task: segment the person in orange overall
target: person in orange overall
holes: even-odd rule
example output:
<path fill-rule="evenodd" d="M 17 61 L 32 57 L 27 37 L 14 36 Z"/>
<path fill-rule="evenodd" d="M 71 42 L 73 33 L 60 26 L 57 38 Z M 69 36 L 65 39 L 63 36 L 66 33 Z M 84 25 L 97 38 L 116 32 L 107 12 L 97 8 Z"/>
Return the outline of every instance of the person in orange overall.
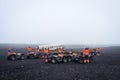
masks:
<path fill-rule="evenodd" d="M 32 47 L 28 47 L 27 50 L 29 54 L 32 50 Z"/>
<path fill-rule="evenodd" d="M 89 63 L 89 60 L 90 52 L 89 48 L 85 48 L 83 51 L 84 61 L 84 63 Z"/>
<path fill-rule="evenodd" d="M 58 48 L 58 52 L 61 53 L 62 53 L 62 49 L 60 48 Z"/>
<path fill-rule="evenodd" d="M 100 55 L 101 48 L 97 48 L 96 50 L 97 52 L 97 56 L 101 56 Z"/>
<path fill-rule="evenodd" d="M 48 62 L 48 60 L 49 48 L 48 49 L 46 48 L 45 47 L 44 52 L 45 62 Z"/>

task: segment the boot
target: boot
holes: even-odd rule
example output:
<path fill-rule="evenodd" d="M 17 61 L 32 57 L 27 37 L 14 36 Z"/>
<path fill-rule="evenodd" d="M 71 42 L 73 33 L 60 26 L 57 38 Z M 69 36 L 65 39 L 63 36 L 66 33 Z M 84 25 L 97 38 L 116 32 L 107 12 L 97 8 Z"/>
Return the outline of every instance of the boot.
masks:
<path fill-rule="evenodd" d="M 84 63 L 86 63 L 86 60 L 84 60 Z"/>
<path fill-rule="evenodd" d="M 45 59 L 46 64 L 48 61 L 48 59 Z"/>
<path fill-rule="evenodd" d="M 89 63 L 89 60 L 87 60 L 87 63 Z"/>

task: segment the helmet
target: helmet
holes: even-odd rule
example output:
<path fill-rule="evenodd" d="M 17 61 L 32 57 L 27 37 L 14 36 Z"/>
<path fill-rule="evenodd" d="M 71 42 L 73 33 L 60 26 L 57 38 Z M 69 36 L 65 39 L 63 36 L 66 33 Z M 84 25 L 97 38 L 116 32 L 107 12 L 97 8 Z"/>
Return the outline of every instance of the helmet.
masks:
<path fill-rule="evenodd" d="M 89 50 L 89 48 L 85 48 L 85 50 Z"/>

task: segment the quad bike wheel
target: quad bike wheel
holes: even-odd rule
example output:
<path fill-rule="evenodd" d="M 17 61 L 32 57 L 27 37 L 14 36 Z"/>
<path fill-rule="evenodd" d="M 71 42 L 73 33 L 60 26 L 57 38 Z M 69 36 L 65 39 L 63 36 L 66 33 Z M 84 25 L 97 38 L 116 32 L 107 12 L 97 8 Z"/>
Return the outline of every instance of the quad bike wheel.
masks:
<path fill-rule="evenodd" d="M 89 60 L 91 64 L 94 60 L 92 56 L 90 56 Z"/>
<path fill-rule="evenodd" d="M 20 59 L 23 60 L 25 59 L 24 55 L 22 55 Z"/>
<path fill-rule="evenodd" d="M 29 57 L 30 59 L 34 59 L 34 55 L 30 55 Z"/>
<path fill-rule="evenodd" d="M 52 58 L 51 61 L 54 65 L 56 62 L 57 62 L 55 58 Z"/>
<path fill-rule="evenodd" d="M 16 56 L 15 55 L 11 55 L 10 57 L 10 61 L 11 59 L 12 61 L 16 60 Z"/>
<path fill-rule="evenodd" d="M 84 63 L 84 59 L 80 58 L 79 59 L 79 63 L 82 64 Z"/>
<path fill-rule="evenodd" d="M 72 60 L 72 58 L 70 57 L 68 57 L 68 61 L 71 62 Z"/>
<path fill-rule="evenodd" d="M 66 63 L 67 62 L 67 58 L 63 58 L 63 62 Z"/>

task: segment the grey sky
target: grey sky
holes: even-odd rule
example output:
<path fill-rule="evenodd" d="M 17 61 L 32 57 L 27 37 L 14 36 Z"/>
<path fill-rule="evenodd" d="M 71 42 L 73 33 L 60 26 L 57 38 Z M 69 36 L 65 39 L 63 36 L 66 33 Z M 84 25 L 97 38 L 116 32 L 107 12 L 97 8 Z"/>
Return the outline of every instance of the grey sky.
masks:
<path fill-rule="evenodd" d="M 75 44 L 120 44 L 120 35 L 119 37 L 120 31 L 120 0 L 0 0 L 0 43 L 42 43 L 40 44 L 49 43 L 56 43 Z"/>

